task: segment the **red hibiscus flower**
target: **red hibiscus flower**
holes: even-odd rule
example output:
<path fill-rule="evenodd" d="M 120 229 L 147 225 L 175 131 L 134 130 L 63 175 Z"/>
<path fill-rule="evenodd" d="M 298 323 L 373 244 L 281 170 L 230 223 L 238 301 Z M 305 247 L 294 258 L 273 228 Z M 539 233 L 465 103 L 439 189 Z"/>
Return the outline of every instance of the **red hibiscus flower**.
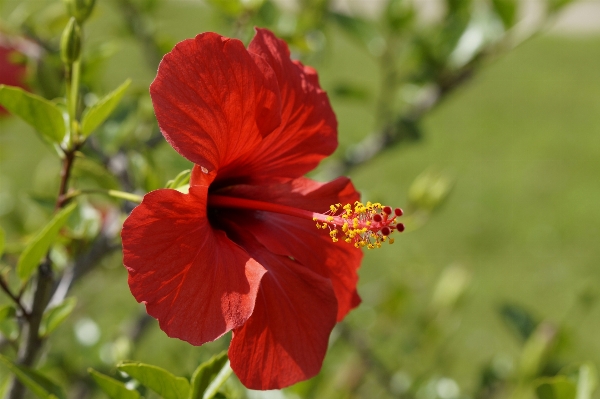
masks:
<path fill-rule="evenodd" d="M 173 148 L 194 164 L 188 194 L 166 188 L 149 193 L 124 223 L 122 234 L 125 264 L 129 273 L 129 285 L 135 298 L 146 305 L 147 311 L 167 334 L 198 346 L 233 331 L 229 352 L 231 367 L 244 385 L 255 390 L 281 388 L 313 376 L 320 370 L 332 327 L 361 302 L 356 292 L 357 272 L 362 256 L 360 246 L 379 246 L 394 229 L 403 229 L 394 219 L 402 212 L 375 204 L 355 204 L 359 196 L 349 179 L 343 177 L 324 184 L 302 177 L 337 147 L 336 118 L 314 70 L 290 59 L 289 47 L 267 30 L 260 29 L 246 50 L 241 42 L 208 32 L 182 42 L 163 58 L 150 91 L 160 129 Z"/>

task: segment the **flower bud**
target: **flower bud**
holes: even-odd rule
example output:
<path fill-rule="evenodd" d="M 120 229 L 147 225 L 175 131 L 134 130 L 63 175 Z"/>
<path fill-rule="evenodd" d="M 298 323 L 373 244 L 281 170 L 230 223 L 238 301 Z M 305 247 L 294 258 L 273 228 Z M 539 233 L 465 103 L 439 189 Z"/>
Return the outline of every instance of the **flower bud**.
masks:
<path fill-rule="evenodd" d="M 93 10 L 95 4 L 95 0 L 63 0 L 67 8 L 68 12 L 72 17 L 76 18 L 77 22 L 81 24 L 86 20 L 87 20 Z"/>
<path fill-rule="evenodd" d="M 65 64 L 69 65 L 76 61 L 79 57 L 81 49 L 81 31 L 75 18 L 71 17 L 61 37 L 61 59 Z"/>

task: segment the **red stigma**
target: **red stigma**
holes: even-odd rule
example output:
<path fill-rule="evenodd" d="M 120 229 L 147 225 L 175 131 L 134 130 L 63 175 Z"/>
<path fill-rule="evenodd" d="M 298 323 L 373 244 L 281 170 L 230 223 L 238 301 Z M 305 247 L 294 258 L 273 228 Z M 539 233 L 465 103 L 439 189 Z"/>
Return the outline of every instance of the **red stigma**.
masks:
<path fill-rule="evenodd" d="M 377 214 L 373 216 L 373 221 L 374 221 L 378 223 L 382 222 L 383 220 L 382 216 L 379 214 Z"/>
<path fill-rule="evenodd" d="M 391 233 L 391 229 L 388 227 L 386 226 L 381 229 L 381 234 L 384 236 L 389 236 Z"/>
<path fill-rule="evenodd" d="M 392 208 L 390 206 L 386 206 L 383 208 L 383 212 L 388 215 L 391 215 L 392 213 Z"/>
<path fill-rule="evenodd" d="M 395 208 L 394 211 L 395 216 L 398 217 L 402 216 L 403 214 L 403 210 L 400 208 Z"/>
<path fill-rule="evenodd" d="M 400 232 L 403 232 L 405 229 L 405 227 L 403 223 L 399 223 L 396 225 L 396 229 Z"/>

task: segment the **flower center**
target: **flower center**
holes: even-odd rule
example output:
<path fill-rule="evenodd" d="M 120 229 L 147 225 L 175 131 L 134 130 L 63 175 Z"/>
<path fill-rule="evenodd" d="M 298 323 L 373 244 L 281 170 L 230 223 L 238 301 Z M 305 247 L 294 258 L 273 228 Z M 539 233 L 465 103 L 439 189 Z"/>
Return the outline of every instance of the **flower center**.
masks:
<path fill-rule="evenodd" d="M 379 248 L 383 242 L 388 241 L 391 245 L 395 240 L 389 236 L 395 231 L 404 232 L 404 224 L 396 222 L 396 218 L 402 216 L 403 212 L 400 208 L 391 209 L 391 207 L 369 202 L 365 205 L 358 201 L 352 205 L 348 204 L 344 205 L 338 204 L 331 205 L 329 210 L 323 213 L 317 213 L 289 206 L 254 200 L 218 195 L 208 195 L 208 205 L 213 207 L 245 209 L 272 212 L 315 221 L 317 229 L 329 229 L 329 234 L 334 243 L 342 239 L 347 243 L 353 244 L 357 248 L 366 246 L 368 249 Z"/>

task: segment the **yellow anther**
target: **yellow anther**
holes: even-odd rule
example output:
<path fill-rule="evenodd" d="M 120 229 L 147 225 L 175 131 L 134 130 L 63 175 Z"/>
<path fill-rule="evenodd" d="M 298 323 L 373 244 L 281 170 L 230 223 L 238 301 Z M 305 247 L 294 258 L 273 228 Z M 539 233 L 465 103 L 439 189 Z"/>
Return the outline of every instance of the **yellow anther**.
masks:
<path fill-rule="evenodd" d="M 349 223 L 345 222 L 342 227 L 342 231 L 344 232 L 348 231 L 348 224 Z"/>
<path fill-rule="evenodd" d="M 328 221 L 330 222 L 334 220 L 334 217 L 332 216 L 328 216 L 326 217 L 327 221 Z"/>
<path fill-rule="evenodd" d="M 371 226 L 371 222 L 369 221 L 367 221 L 366 224 L 367 226 Z"/>
<path fill-rule="evenodd" d="M 393 244 L 394 242 L 394 238 L 390 238 L 389 240 L 389 244 Z"/>
<path fill-rule="evenodd" d="M 318 220 L 315 216 L 313 219 L 313 221 L 317 221 Z"/>
<path fill-rule="evenodd" d="M 347 243 L 351 243 L 352 239 L 351 241 L 351 238 L 346 238 L 344 241 Z"/>
<path fill-rule="evenodd" d="M 360 248 L 359 247 L 358 243 L 354 243 L 354 247 L 356 248 Z"/>
<path fill-rule="evenodd" d="M 330 209 L 332 212 L 336 212 L 337 210 L 336 206 L 332 205 L 331 204 Z"/>
<path fill-rule="evenodd" d="M 374 245 L 372 244 L 368 244 L 367 248 L 370 249 L 374 249 Z"/>
<path fill-rule="evenodd" d="M 333 230 L 331 231 L 330 232 L 330 237 L 335 237 L 337 235 L 338 231 L 337 230 Z"/>

